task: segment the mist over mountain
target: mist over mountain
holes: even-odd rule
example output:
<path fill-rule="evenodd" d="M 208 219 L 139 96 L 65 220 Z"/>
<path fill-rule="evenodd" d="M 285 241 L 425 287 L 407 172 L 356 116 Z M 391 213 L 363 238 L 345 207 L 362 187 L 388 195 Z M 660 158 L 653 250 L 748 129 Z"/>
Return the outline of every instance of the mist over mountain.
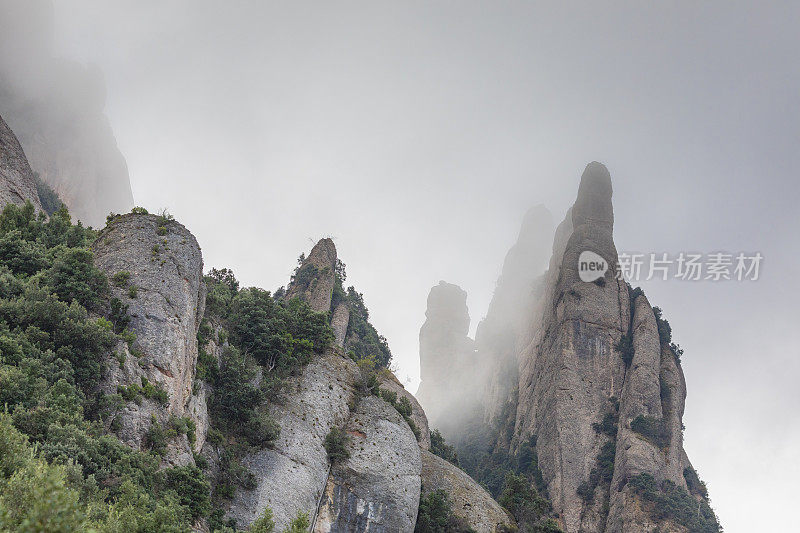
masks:
<path fill-rule="evenodd" d="M 17 462 L 0 462 L 0 521 L 46 516 L 49 493 L 63 496 L 65 529 L 208 529 L 302 526 L 343 531 L 386 527 L 461 530 L 713 530 L 715 512 L 727 532 L 792 529 L 800 400 L 794 385 L 800 367 L 793 323 L 800 219 L 797 145 L 800 141 L 798 5 L 783 2 L 572 5 L 552 2 L 355 4 L 221 3 L 209 0 L 121 3 L 90 0 L 0 0 L 0 204 L 8 207 L 0 222 L 0 405 L 0 439 Z M 605 276 L 588 283 L 573 271 L 584 251 L 611 267 L 637 257 L 645 263 L 627 288 Z M 606 188 L 580 184 L 581 169 L 596 158 L 613 180 L 613 219 Z M 739 256 L 762 258 L 757 278 L 736 279 Z M 702 276 L 687 276 L 683 259 L 700 255 Z M 664 258 L 667 274 L 649 267 Z"/>
<path fill-rule="evenodd" d="M 73 215 L 88 225 L 100 226 L 109 212 L 124 212 L 132 208 L 133 202 L 126 162 L 117 146 L 111 126 L 105 113 L 106 89 L 103 74 L 99 68 L 83 65 L 58 55 L 54 46 L 54 8 L 51 0 L 35 0 L 23 3 L 4 0 L 0 4 L 0 113 L 14 130 L 27 155 L 34 172 L 57 193 L 70 208 Z"/>

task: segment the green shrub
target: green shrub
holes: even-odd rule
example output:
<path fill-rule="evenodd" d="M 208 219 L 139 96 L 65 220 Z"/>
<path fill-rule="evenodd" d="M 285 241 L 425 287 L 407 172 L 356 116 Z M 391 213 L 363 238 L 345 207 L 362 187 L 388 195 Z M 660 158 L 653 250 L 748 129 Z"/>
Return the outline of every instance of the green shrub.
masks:
<path fill-rule="evenodd" d="M 342 429 L 337 427 L 333 427 L 326 436 L 323 444 L 328 456 L 329 461 L 333 464 L 337 464 L 345 460 L 349 459 L 350 455 L 348 448 L 351 440 L 348 434 Z"/>
<path fill-rule="evenodd" d="M 652 519 L 658 523 L 672 521 L 686 528 L 690 531 L 700 533 L 718 533 L 722 531 L 714 512 L 704 499 L 699 502 L 683 489 L 677 486 L 669 480 L 665 480 L 660 486 L 650 474 L 642 473 L 628 480 L 628 487 L 646 503 L 646 508 Z"/>
<path fill-rule="evenodd" d="M 668 321 L 663 316 L 662 310 L 658 307 L 653 307 L 653 311 L 656 319 L 660 342 L 662 346 L 669 346 L 672 341 L 672 330 Z"/>
<path fill-rule="evenodd" d="M 536 490 L 531 483 L 526 477 L 520 475 L 508 474 L 505 481 L 504 490 L 497 501 L 512 514 L 518 523 L 527 524 L 535 524 L 551 510 L 551 504 L 547 499 L 540 497 Z"/>
<path fill-rule="evenodd" d="M 59 252 L 48 273 L 49 284 L 62 301 L 69 302 L 76 299 L 86 309 L 97 309 L 108 293 L 108 283 L 105 275 L 93 265 L 93 252 L 84 248 L 66 248 Z"/>
<path fill-rule="evenodd" d="M 114 284 L 118 287 L 123 287 L 127 285 L 131 277 L 131 273 L 127 271 L 119 271 L 112 276 L 112 280 Z"/>
<path fill-rule="evenodd" d="M 631 333 L 627 333 L 622 335 L 619 341 L 614 347 L 618 351 L 626 366 L 629 367 L 633 361 L 634 353 L 633 337 Z"/>
<path fill-rule="evenodd" d="M 364 303 L 363 295 L 359 293 L 352 286 L 347 289 L 347 301 L 350 312 L 350 316 L 346 335 L 347 341 L 346 346 L 347 350 L 353 352 L 356 360 L 371 356 L 374 356 L 378 366 L 388 368 L 390 364 L 392 355 L 387 342 L 385 338 L 379 334 L 369 321 L 369 313 Z"/>
<path fill-rule="evenodd" d="M 438 489 L 420 497 L 415 533 L 466 533 L 472 531 L 464 522 L 455 517 L 452 511 L 452 504 L 446 491 Z"/>
<path fill-rule="evenodd" d="M 642 415 L 638 415 L 630 424 L 631 430 L 641 435 L 659 447 L 664 448 L 668 446 L 670 441 L 669 431 L 663 419 Z"/>
<path fill-rule="evenodd" d="M 145 215 L 149 214 L 147 209 L 146 209 L 142 207 L 136 206 L 131 209 L 131 213 L 134 214 L 141 215 Z"/>
<path fill-rule="evenodd" d="M 130 322 L 130 317 L 128 314 L 128 304 L 124 304 L 121 300 L 115 297 L 111 299 L 110 306 L 110 313 L 109 317 L 113 326 L 113 330 L 117 333 L 121 333 L 126 329 Z"/>
<path fill-rule="evenodd" d="M 434 429 L 430 434 L 431 440 L 430 452 L 457 466 L 459 466 L 457 454 L 454 447 L 446 444 L 445 439 L 438 430 Z"/>
<path fill-rule="evenodd" d="M 306 533 L 310 525 L 309 514 L 304 512 L 299 512 L 295 518 L 291 520 L 290 524 L 284 529 L 284 533 Z"/>
<path fill-rule="evenodd" d="M 165 487 L 177 493 L 180 504 L 187 507 L 190 511 L 193 520 L 206 516 L 211 512 L 210 484 L 205 478 L 201 470 L 195 466 L 187 465 L 188 466 L 173 467 L 164 471 Z"/>
<path fill-rule="evenodd" d="M 708 500 L 708 493 L 706 485 L 699 477 L 696 471 L 692 466 L 689 466 L 684 469 L 683 474 L 685 480 L 689 489 L 690 493 L 700 496 L 704 499 Z"/>
<path fill-rule="evenodd" d="M 601 483 L 609 484 L 613 478 L 616 450 L 616 445 L 614 441 L 604 443 L 596 458 L 596 465 L 590 473 L 589 479 L 580 484 L 577 490 L 577 494 L 586 502 L 588 503 L 593 501 L 597 486 Z"/>
<path fill-rule="evenodd" d="M 63 203 L 57 194 L 47 183 L 43 181 L 38 173 L 34 172 L 34 179 L 39 199 L 43 209 L 49 216 L 51 216 L 63 207 Z"/>
<path fill-rule="evenodd" d="M 258 518 L 252 523 L 248 529 L 248 533 L 273 533 L 275 526 L 272 510 L 268 507 L 266 507 Z"/>
<path fill-rule="evenodd" d="M 603 420 L 599 423 L 593 423 L 592 427 L 597 433 L 606 435 L 612 438 L 616 438 L 618 427 L 618 413 L 614 411 L 612 412 L 607 412 L 604 416 Z"/>

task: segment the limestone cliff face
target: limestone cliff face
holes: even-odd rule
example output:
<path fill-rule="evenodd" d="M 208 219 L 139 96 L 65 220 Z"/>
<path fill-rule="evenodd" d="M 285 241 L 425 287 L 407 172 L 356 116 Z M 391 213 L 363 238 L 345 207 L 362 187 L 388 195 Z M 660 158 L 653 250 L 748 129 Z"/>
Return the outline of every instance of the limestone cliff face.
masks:
<path fill-rule="evenodd" d="M 350 457 L 341 464 L 332 467 L 314 531 L 318 533 L 337 532 L 372 532 L 414 531 L 420 494 L 422 464 L 420 448 L 412 431 L 394 407 L 373 395 L 360 400 L 357 407 L 351 414 L 346 430 L 350 437 L 348 448 Z"/>
<path fill-rule="evenodd" d="M 101 228 L 108 212 L 127 212 L 133 204 L 127 165 L 119 149 L 105 113 L 105 80 L 98 70 L 55 56 L 52 45 L 53 27 L 53 2 L 38 0 L 24 3 L 4 2 L 0 5 L 0 112 L 14 130 L 26 152 L 31 166 L 58 194 L 73 216 L 88 225 Z"/>
<path fill-rule="evenodd" d="M 420 349 L 421 381 L 417 395 L 427 414 L 432 426 L 440 430 L 448 437 L 477 409 L 475 389 L 481 387 L 476 380 L 474 342 L 468 337 L 469 317 L 466 302 L 466 292 L 456 285 L 441 281 L 429 292 L 426 320 L 420 331 Z"/>
<path fill-rule="evenodd" d="M 592 423 L 601 421 L 605 413 L 612 409 L 612 398 L 620 398 L 625 376 L 625 365 L 614 347 L 628 328 L 628 290 L 624 282 L 615 279 L 611 271 L 598 283 L 581 282 L 578 273 L 578 257 L 582 251 L 590 250 L 600 255 L 613 265 L 617 256 L 612 237 L 613 217 L 610 176 L 603 165 L 591 164 L 583 174 L 577 200 L 572 210 L 572 234 L 567 241 L 560 268 L 548 274 L 548 285 L 542 301 L 542 322 L 531 345 L 522 356 L 526 363 L 520 372 L 518 407 L 514 433 L 518 440 L 536 434 L 539 464 L 548 486 L 555 510 L 562 515 L 567 532 L 585 530 L 584 514 L 592 514 L 596 509 L 585 506 L 577 488 L 589 477 L 606 437 L 592 429 Z"/>
<path fill-rule="evenodd" d="M 107 365 L 108 371 L 104 381 L 109 393 L 115 393 L 118 386 L 141 385 L 144 379 L 167 392 L 168 401 L 162 406 L 153 401 L 129 402 L 117 418 L 119 436 L 125 443 L 138 448 L 151 424 L 151 414 L 163 423 L 172 415 L 204 417 L 205 407 L 192 394 L 197 357 L 197 334 L 205 303 L 205 286 L 202 282 L 202 255 L 197 241 L 187 229 L 177 222 L 150 215 L 129 214 L 117 217 L 101 232 L 93 246 L 96 265 L 112 279 L 112 296 L 128 307 L 130 322 L 128 327 L 136 336 L 131 352 L 124 345 L 119 347 L 125 354 L 122 364 L 112 358 Z M 191 458 L 185 446 L 176 462 L 187 463 Z M 202 445 L 203 434 L 197 442 Z"/>
<path fill-rule="evenodd" d="M 486 491 L 459 468 L 432 453 L 422 452 L 422 494 L 426 495 L 437 490 L 444 490 L 448 495 L 451 502 L 454 515 L 478 533 L 493 533 L 506 530 L 514 530 L 515 524 L 513 517 L 493 499 Z"/>
<path fill-rule="evenodd" d="M 30 201 L 38 211 L 42 209 L 31 168 L 24 152 L 14 133 L 0 115 L 0 210 L 4 206 L 11 203 L 22 206 L 26 201 Z"/>
<path fill-rule="evenodd" d="M 255 475 L 257 486 L 254 490 L 238 489 L 228 513 L 241 528 L 255 521 L 267 505 L 272 509 L 277 528 L 282 529 L 300 512 L 314 514 L 327 483 L 330 465 L 323 444 L 325 437 L 333 427 L 343 427 L 351 416 L 349 406 L 355 402 L 354 384 L 357 376 L 356 364 L 331 351 L 310 363 L 298 378 L 293 378 L 284 405 L 272 404 L 269 411 L 281 428 L 280 436 L 272 447 L 258 450 L 246 456 L 242 463 Z"/>
<path fill-rule="evenodd" d="M 257 485 L 254 490 L 238 489 L 227 514 L 241 527 L 250 525 L 268 505 L 272 509 L 278 529 L 284 527 L 300 512 L 310 513 L 316 531 L 413 531 L 419 499 L 422 442 L 431 442 L 422 410 L 411 415 L 424 436 L 418 442 L 407 423 L 392 406 L 375 396 L 360 397 L 355 387 L 360 374 L 355 363 L 333 349 L 308 365 L 299 376 L 291 378 L 285 403 L 270 405 L 270 412 L 281 427 L 281 435 L 272 447 L 253 451 L 242 462 L 255 476 Z M 345 428 L 351 438 L 350 459 L 332 469 L 323 445 L 325 437 L 334 427 Z M 380 387 L 397 391 L 408 395 L 396 380 L 388 379 Z"/>
<path fill-rule="evenodd" d="M 302 262 L 294 276 L 287 290 L 287 298 L 299 297 L 306 301 L 315 312 L 330 312 L 332 296 L 335 280 L 335 271 L 337 260 L 337 255 L 335 245 L 331 239 L 326 238 L 319 241 L 312 249 L 308 257 Z"/>

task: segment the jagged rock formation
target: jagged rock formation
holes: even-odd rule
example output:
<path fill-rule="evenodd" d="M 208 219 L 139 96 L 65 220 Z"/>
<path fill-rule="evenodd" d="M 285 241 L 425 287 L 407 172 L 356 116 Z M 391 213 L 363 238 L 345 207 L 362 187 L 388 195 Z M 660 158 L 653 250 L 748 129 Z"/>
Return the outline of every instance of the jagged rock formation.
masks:
<path fill-rule="evenodd" d="M 335 271 L 337 260 L 336 247 L 331 239 L 326 238 L 319 241 L 312 249 L 309 255 L 302 263 L 293 277 L 287 291 L 287 299 L 299 297 L 306 301 L 315 312 L 326 312 L 330 311 L 335 279 Z"/>
<path fill-rule="evenodd" d="M 478 525 L 496 522 L 499 507 L 467 474 L 450 472 L 452 465 L 429 469 L 428 480 L 424 479 L 422 457 L 431 446 L 428 418 L 419 403 L 389 371 L 379 371 L 379 390 L 396 396 L 396 405 L 363 390 L 364 374 L 357 364 L 343 353 L 342 344 L 346 345 L 352 301 L 341 293 L 340 280 L 336 279 L 337 256 L 335 247 L 329 239 L 322 239 L 300 265 L 287 292 L 287 297 L 302 297 L 319 311 L 333 311 L 331 324 L 337 339 L 336 345 L 306 366 L 299 375 L 289 377 L 284 402 L 269 405 L 270 414 L 281 427 L 280 437 L 270 447 L 254 450 L 243 458 L 242 463 L 255 477 L 256 489 L 238 488 L 227 513 L 241 527 L 249 526 L 268 506 L 272 510 L 277 529 L 283 528 L 300 512 L 309 512 L 314 532 L 409 532 L 414 531 L 422 485 L 452 487 L 458 496 L 463 513 L 471 497 L 477 498 L 471 520 Z M 331 465 L 324 447 L 325 438 L 333 428 L 344 428 L 350 439 L 347 447 L 350 457 L 339 464 Z M 411 412 L 401 416 L 397 406 L 407 400 Z M 339 290 L 338 302 L 331 299 L 331 293 Z"/>
<path fill-rule="evenodd" d="M 34 171 L 56 191 L 73 216 L 88 225 L 101 228 L 109 211 L 127 212 L 133 204 L 127 166 L 124 158 L 118 148 L 108 120 L 104 113 L 106 95 L 104 78 L 98 70 L 54 56 L 52 41 L 53 29 L 53 7 L 51 2 L 38 0 L 20 3 L 4 2 L 0 5 L 0 112 L 15 131 Z"/>
<path fill-rule="evenodd" d="M 482 400 L 484 418 L 495 431 L 486 448 L 512 455 L 533 437 L 540 470 L 558 518 L 567 533 L 685 531 L 674 516 L 654 518 L 651 502 L 644 502 L 630 482 L 649 475 L 658 488 L 665 482 L 681 491 L 689 489 L 684 473 L 692 468 L 682 446 L 682 417 L 686 392 L 683 374 L 674 349 L 660 332 L 659 320 L 645 296 L 615 276 L 617 253 L 613 238 L 612 186 L 608 170 L 599 163 L 590 163 L 582 175 L 576 202 L 556 231 L 548 271 L 535 282 L 533 292 L 512 291 L 519 296 L 502 305 L 509 254 L 493 305 L 478 333 L 478 359 L 498 360 L 483 378 L 489 383 Z M 598 254 L 611 266 L 602 278 L 589 283 L 580 279 L 578 257 L 586 250 Z M 441 372 L 440 380 L 452 374 L 460 359 L 458 353 L 447 353 L 433 370 Z M 485 430 L 463 429 L 454 439 L 485 439 Z M 494 320 L 493 313 L 502 306 L 506 308 L 497 316 L 512 316 L 508 322 Z M 530 283 L 537 271 L 531 268 L 518 277 Z M 440 336 L 450 335 L 452 328 L 445 324 Z M 424 370 L 427 353 L 420 344 Z M 701 506 L 704 496 L 692 493 Z M 542 252 L 541 241 L 531 245 Z M 509 359 L 508 349 L 516 355 Z"/>
<path fill-rule="evenodd" d="M 0 209 L 11 202 L 18 205 L 23 205 L 26 201 L 30 201 L 38 211 L 42 210 L 32 171 L 24 152 L 16 137 L 0 115 Z"/>
<path fill-rule="evenodd" d="M 151 425 L 151 414 L 164 424 L 170 416 L 197 416 L 201 427 L 207 427 L 205 408 L 192 398 L 192 388 L 198 352 L 197 333 L 204 309 L 205 286 L 202 282 L 202 255 L 196 239 L 186 228 L 177 222 L 153 215 L 129 214 L 114 218 L 99 235 L 93 246 L 95 264 L 112 279 L 112 296 L 128 307 L 129 329 L 137 336 L 130 351 L 124 343 L 118 348 L 124 355 L 124 363 L 111 358 L 103 384 L 109 393 L 116 393 L 119 386 L 142 385 L 142 378 L 167 392 L 168 402 L 161 406 L 153 399 L 128 403 L 117 417 L 118 433 L 122 441 L 139 449 L 145 434 Z M 176 462 L 187 463 L 192 459 L 185 446 Z M 198 440 L 198 449 L 204 438 L 204 433 Z"/>
<path fill-rule="evenodd" d="M 478 533 L 494 533 L 505 529 L 512 530 L 517 526 L 512 516 L 503 508 L 479 485 L 462 470 L 441 458 L 428 452 L 422 452 L 422 493 L 426 495 L 437 490 L 444 490 L 448 495 L 451 502 L 453 514 Z"/>
<path fill-rule="evenodd" d="M 476 362 L 473 341 L 467 336 L 470 320 L 466 303 L 466 292 L 456 285 L 442 281 L 431 289 L 427 302 L 426 320 L 420 331 L 420 348 L 421 382 L 416 395 L 425 408 L 433 427 L 440 429 L 445 435 L 450 436 L 477 408 L 475 390 L 480 388 L 474 368 Z"/>

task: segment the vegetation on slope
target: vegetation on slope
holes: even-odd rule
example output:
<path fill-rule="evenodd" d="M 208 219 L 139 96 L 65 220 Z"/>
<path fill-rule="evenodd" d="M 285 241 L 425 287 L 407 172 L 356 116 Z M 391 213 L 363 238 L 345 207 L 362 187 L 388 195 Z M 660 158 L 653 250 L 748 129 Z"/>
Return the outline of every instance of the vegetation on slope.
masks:
<path fill-rule="evenodd" d="M 363 294 L 357 292 L 353 286 L 344 289 L 344 283 L 346 279 L 346 266 L 341 260 L 337 260 L 337 264 L 335 272 L 335 281 L 332 298 L 331 310 L 335 310 L 339 303 L 345 302 L 350 310 L 350 316 L 346 336 L 345 349 L 353 359 L 358 360 L 367 357 L 374 357 L 377 364 L 382 367 L 389 368 L 392 356 L 387 341 L 369 321 L 369 312 L 364 302 Z"/>
<path fill-rule="evenodd" d="M 298 372 L 317 355 L 328 347 L 333 337 L 325 314 L 313 312 L 307 304 L 298 299 L 286 300 L 275 298 L 267 291 L 256 288 L 242 288 L 230 269 L 213 269 L 204 277 L 207 288 L 206 313 L 199 334 L 198 377 L 213 386 L 208 408 L 212 419 L 209 439 L 218 449 L 221 459 L 213 490 L 216 510 L 211 513 L 210 525 L 214 528 L 231 527 L 223 523 L 221 506 L 232 497 L 237 486 L 252 489 L 256 484 L 251 474 L 238 462 L 251 446 L 267 446 L 279 436 L 280 428 L 268 411 L 270 402 L 281 401 L 286 378 Z M 219 361 L 206 351 L 210 340 L 223 347 Z"/>
<path fill-rule="evenodd" d="M 161 469 L 158 451 L 146 453 L 130 449 L 109 432 L 108 427 L 116 410 L 127 402 L 122 394 L 104 395 L 98 389 L 105 358 L 119 342 L 132 336 L 126 331 L 115 332 L 110 317 L 108 280 L 94 265 L 90 246 L 96 232 L 73 223 L 63 207 L 48 220 L 29 204 L 23 207 L 7 205 L 0 216 L 0 403 L 4 412 L 0 416 L 0 531 L 83 531 L 92 529 L 103 532 L 189 531 L 192 521 L 208 511 L 208 484 L 200 470 L 190 467 Z"/>

